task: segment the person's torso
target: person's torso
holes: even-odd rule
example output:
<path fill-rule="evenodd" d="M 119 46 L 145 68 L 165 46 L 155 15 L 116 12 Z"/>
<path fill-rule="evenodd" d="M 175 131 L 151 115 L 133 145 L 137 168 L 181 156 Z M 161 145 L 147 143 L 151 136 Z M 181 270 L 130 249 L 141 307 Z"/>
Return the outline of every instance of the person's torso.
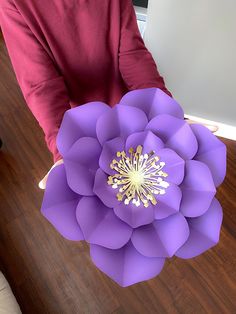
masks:
<path fill-rule="evenodd" d="M 14 0 L 15 5 L 23 17 L 33 33 L 52 59 L 59 73 L 65 78 L 65 82 L 68 88 L 72 106 L 84 103 L 89 101 L 100 100 L 107 102 L 112 106 L 119 101 L 122 96 L 127 90 L 120 74 L 119 68 L 118 57 L 120 37 L 120 0 L 39 0 Z"/>

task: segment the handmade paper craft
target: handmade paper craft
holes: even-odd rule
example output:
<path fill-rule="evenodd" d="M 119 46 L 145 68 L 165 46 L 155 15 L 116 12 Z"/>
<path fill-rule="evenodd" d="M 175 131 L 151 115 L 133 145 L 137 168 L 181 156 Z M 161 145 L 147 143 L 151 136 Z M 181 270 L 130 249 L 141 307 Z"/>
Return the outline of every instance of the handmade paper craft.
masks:
<path fill-rule="evenodd" d="M 155 87 L 130 91 L 121 98 L 120 102 L 113 107 L 100 101 L 93 101 L 66 111 L 57 138 L 57 147 L 65 163 L 52 169 L 49 175 L 41 209 L 42 213 L 64 238 L 75 241 L 86 240 L 90 245 L 91 259 L 97 267 L 121 286 L 127 286 L 153 278 L 161 272 L 166 258 L 170 258 L 174 255 L 184 259 L 195 257 L 216 245 L 219 240 L 220 230 L 222 222 L 222 208 L 215 196 L 217 187 L 223 182 L 226 170 L 226 146 L 205 127 L 199 124 L 188 124 L 184 118 L 183 110 L 177 102 L 161 90 Z"/>

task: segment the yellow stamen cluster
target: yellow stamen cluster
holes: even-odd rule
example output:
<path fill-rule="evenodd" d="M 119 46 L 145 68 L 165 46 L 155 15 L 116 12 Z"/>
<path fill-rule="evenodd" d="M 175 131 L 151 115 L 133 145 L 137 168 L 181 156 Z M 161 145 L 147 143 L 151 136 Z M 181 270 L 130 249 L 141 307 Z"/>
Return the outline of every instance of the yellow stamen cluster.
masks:
<path fill-rule="evenodd" d="M 140 206 L 141 202 L 143 203 L 144 207 L 149 207 L 150 202 L 154 205 L 158 204 L 154 195 L 155 194 L 165 194 L 165 190 L 170 184 L 163 179 L 169 175 L 161 170 L 165 165 L 164 161 L 159 162 L 160 158 L 156 156 L 153 150 L 148 153 L 142 154 L 142 145 L 138 145 L 135 152 L 131 146 L 129 149 L 130 156 L 127 156 L 125 151 L 117 151 L 116 155 L 121 158 L 119 160 L 113 159 L 109 167 L 118 173 L 108 177 L 107 183 L 115 189 L 119 188 L 119 191 L 116 196 L 119 201 L 124 201 L 124 204 L 128 205 L 130 201 L 137 206 Z"/>

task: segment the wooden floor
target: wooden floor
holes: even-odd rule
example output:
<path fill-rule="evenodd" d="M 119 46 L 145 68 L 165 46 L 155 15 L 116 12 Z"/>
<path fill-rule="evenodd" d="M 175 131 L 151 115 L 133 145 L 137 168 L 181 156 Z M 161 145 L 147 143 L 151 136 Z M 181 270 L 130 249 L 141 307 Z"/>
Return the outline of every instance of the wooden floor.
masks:
<path fill-rule="evenodd" d="M 236 201 L 235 197 L 236 191 L 236 143 L 228 140 L 224 140 L 228 148 L 228 166 L 227 177 L 218 192 L 217 196 L 223 206 L 224 214 L 223 225 L 219 244 L 209 251 L 198 257 L 191 260 L 183 260 L 175 257 L 167 261 L 162 272 L 157 278 L 125 288 L 121 288 L 95 267 L 90 260 L 88 246 L 84 243 L 76 243 L 64 240 L 42 216 L 39 211 L 44 193 L 36 185 L 51 165 L 52 159 L 44 143 L 43 133 L 25 103 L 15 78 L 3 40 L 0 38 L 0 135 L 3 140 L 4 144 L 0 154 L 0 267 L 7 278 L 24 313 L 36 314 L 113 313 L 197 313 L 236 313 Z"/>

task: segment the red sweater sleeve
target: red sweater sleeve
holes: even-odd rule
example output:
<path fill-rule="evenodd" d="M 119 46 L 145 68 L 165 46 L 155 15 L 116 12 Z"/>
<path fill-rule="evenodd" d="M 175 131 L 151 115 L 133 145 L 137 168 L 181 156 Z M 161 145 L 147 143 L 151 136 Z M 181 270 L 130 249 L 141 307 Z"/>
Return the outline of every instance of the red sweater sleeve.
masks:
<path fill-rule="evenodd" d="M 62 76 L 57 71 L 51 58 L 39 42 L 25 22 L 22 16 L 17 9 L 11 5 L 11 7 L 0 7 L 0 23 L 3 35 L 9 55 L 15 74 L 23 95 L 28 106 L 44 132 L 46 142 L 49 149 L 53 155 L 54 162 L 61 158 L 56 146 L 56 136 L 63 116 L 65 111 L 70 108 L 67 90 Z"/>
<path fill-rule="evenodd" d="M 131 0 L 121 0 L 121 33 L 119 53 L 119 67 L 122 77 L 130 91 L 131 90 L 142 88 L 156 87 L 161 89 L 169 95 L 172 96 L 165 86 L 163 78 L 159 73 L 155 62 L 151 54 L 146 47 L 139 30 L 136 17 L 135 11 Z"/>

